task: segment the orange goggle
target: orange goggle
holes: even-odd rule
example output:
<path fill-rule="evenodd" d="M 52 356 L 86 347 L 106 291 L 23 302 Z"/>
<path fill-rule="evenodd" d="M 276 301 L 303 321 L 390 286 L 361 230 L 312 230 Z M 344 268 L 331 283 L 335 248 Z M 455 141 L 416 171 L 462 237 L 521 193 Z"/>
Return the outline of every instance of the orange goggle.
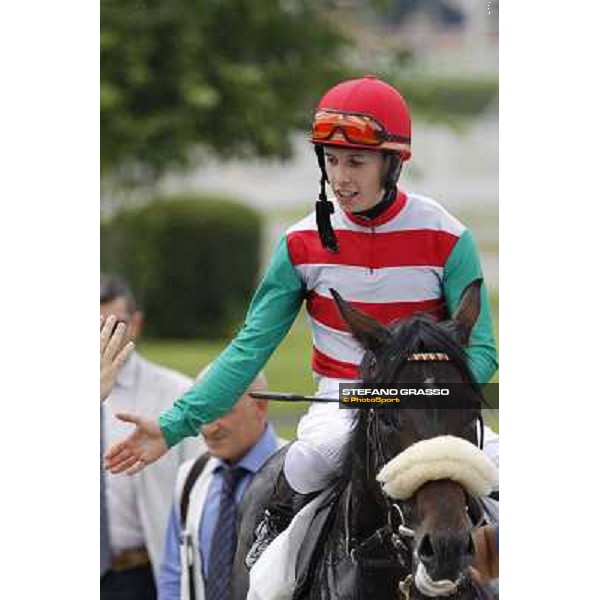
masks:
<path fill-rule="evenodd" d="M 410 138 L 389 134 L 381 124 L 370 116 L 358 114 L 333 112 L 329 111 L 320 111 L 316 113 L 313 125 L 311 138 L 313 142 L 325 142 L 332 139 L 335 134 L 339 132 L 350 144 L 375 147 L 385 145 L 388 149 L 407 150 L 410 143 Z"/>

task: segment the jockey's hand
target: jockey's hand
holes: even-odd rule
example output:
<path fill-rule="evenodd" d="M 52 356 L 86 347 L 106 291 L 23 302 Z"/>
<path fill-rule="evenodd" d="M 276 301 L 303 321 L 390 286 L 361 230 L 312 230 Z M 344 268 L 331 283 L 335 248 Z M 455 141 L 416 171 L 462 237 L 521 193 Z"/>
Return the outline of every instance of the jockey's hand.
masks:
<path fill-rule="evenodd" d="M 110 315 L 105 319 L 102 315 L 100 319 L 100 399 L 102 403 L 110 394 L 114 386 L 118 374 L 121 369 L 131 354 L 134 348 L 133 342 L 129 342 L 123 346 L 127 327 L 124 323 L 119 323 L 115 329 L 116 318 L 114 315 Z"/>
<path fill-rule="evenodd" d="M 168 450 L 163 434 L 155 420 L 127 413 L 117 413 L 116 416 L 119 420 L 135 424 L 136 428 L 128 437 L 109 448 L 105 456 L 105 467 L 113 474 L 125 472 L 130 475 L 140 472 L 145 466 L 152 463 L 165 454 Z"/>

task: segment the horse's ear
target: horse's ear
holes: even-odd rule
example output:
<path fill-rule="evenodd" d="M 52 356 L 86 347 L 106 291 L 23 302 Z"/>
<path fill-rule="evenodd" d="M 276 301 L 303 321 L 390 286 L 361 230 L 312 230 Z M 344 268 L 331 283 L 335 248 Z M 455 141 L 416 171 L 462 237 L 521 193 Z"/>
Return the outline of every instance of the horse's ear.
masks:
<path fill-rule="evenodd" d="M 348 326 L 351 332 L 358 342 L 366 349 L 376 352 L 385 344 L 389 342 L 390 337 L 390 333 L 387 328 L 372 317 L 354 307 L 343 299 L 336 290 L 330 288 L 330 291 L 336 303 L 342 317 Z"/>
<path fill-rule="evenodd" d="M 481 306 L 481 287 L 483 282 L 483 278 L 478 278 L 469 284 L 463 291 L 457 308 L 452 318 L 457 323 L 461 342 L 464 346 L 468 343 L 472 329 L 479 315 Z"/>

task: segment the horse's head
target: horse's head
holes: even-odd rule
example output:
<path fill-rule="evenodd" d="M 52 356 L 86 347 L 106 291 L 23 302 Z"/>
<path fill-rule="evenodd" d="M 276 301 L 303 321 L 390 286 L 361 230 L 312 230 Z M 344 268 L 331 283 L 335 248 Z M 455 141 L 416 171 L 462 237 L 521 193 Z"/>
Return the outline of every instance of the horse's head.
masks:
<path fill-rule="evenodd" d="M 476 443 L 476 424 L 479 411 L 479 389 L 471 374 L 463 347 L 469 341 L 470 333 L 479 315 L 481 280 L 476 280 L 465 289 L 455 313 L 449 320 L 438 322 L 428 314 L 417 314 L 408 319 L 386 326 L 346 302 L 335 290 L 331 290 L 342 316 L 356 340 L 364 347 L 365 353 L 360 369 L 360 375 L 364 384 L 374 386 L 381 384 L 425 384 L 433 386 L 444 383 L 461 384 L 461 392 L 470 395 L 465 400 L 463 409 L 445 408 L 439 396 L 421 397 L 417 403 L 408 401 L 397 410 L 379 409 L 380 436 L 385 439 L 385 454 L 390 458 L 417 441 L 441 435 L 454 435 Z"/>
<path fill-rule="evenodd" d="M 480 391 L 469 369 L 464 348 L 479 314 L 481 279 L 466 287 L 455 312 L 449 320 L 438 322 L 428 315 L 418 314 L 406 320 L 385 326 L 349 304 L 332 290 L 339 309 L 351 332 L 366 351 L 359 371 L 365 387 L 380 384 L 417 384 L 422 385 L 461 384 L 462 393 L 469 397 L 457 407 L 445 407 L 441 396 L 420 396 L 418 404 L 401 402 L 397 408 L 375 408 L 359 410 L 354 442 L 364 445 L 368 472 L 376 473 L 386 495 L 394 500 L 414 534 L 413 570 L 418 589 L 428 596 L 446 595 L 461 580 L 473 556 L 473 544 L 470 533 L 472 526 L 466 508 L 470 497 L 490 492 L 487 488 L 497 474 L 477 446 L 477 428 L 480 418 Z"/>

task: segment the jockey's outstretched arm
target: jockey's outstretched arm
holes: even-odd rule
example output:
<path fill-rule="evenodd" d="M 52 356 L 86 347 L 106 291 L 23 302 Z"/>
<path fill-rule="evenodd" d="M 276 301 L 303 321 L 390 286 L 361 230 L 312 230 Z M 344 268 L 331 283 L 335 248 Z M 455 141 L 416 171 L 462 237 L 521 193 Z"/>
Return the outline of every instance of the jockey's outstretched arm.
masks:
<path fill-rule="evenodd" d="M 208 374 L 178 399 L 171 408 L 160 415 L 158 421 L 137 415 L 123 415 L 119 418 L 137 424 L 136 430 L 132 434 L 109 449 L 106 455 L 106 467 L 113 473 L 126 472 L 130 474 L 136 473 L 165 454 L 169 448 L 177 444 L 186 437 L 198 435 L 202 425 L 211 422 L 229 411 L 263 367 L 291 327 L 305 298 L 305 287 L 291 263 L 285 238 L 283 236 L 276 248 L 272 261 L 252 300 L 243 326 L 235 338 L 215 361 Z"/>

